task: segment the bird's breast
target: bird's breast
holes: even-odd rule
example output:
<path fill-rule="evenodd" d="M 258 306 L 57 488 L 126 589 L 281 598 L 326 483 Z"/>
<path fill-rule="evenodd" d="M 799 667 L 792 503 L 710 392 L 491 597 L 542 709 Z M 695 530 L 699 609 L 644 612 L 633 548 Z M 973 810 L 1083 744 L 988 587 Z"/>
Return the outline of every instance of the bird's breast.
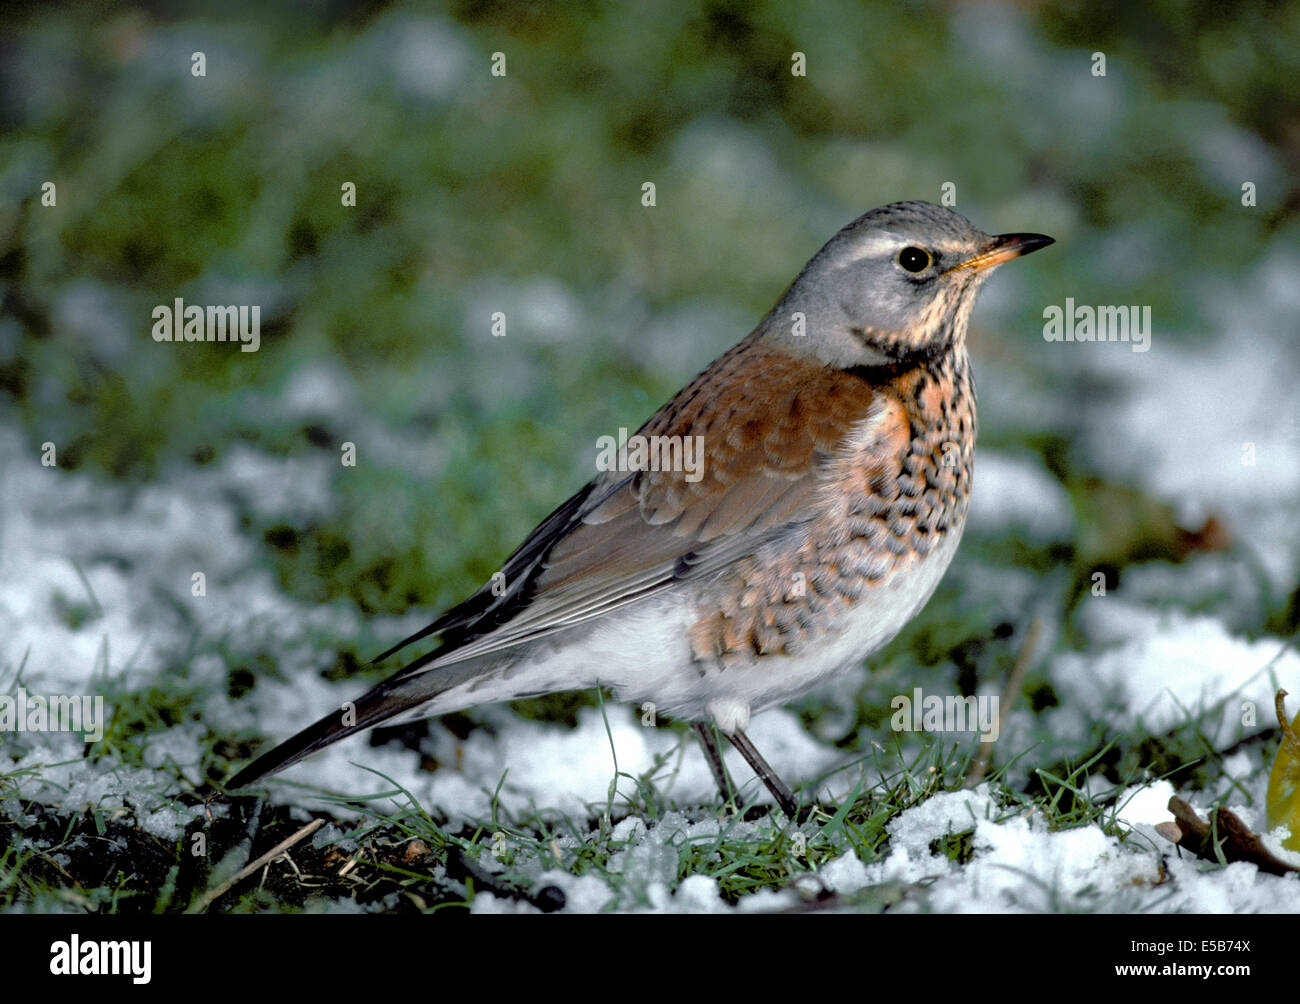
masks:
<path fill-rule="evenodd" d="M 769 655 L 794 656 L 820 644 L 831 658 L 861 658 L 888 642 L 928 599 L 956 552 L 969 503 L 975 432 L 974 394 L 963 352 L 901 374 L 879 387 L 865 416 L 857 421 L 822 468 L 811 519 L 781 539 L 770 543 L 708 585 L 696 604 L 701 615 L 690 629 L 696 659 L 715 668 L 751 664 Z"/>

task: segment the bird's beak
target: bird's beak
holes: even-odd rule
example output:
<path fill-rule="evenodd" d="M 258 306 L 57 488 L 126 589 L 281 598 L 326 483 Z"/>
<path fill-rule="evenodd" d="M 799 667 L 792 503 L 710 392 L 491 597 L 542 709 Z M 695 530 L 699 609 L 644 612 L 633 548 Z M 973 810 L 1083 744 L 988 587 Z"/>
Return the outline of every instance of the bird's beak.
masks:
<path fill-rule="evenodd" d="M 954 271 L 965 269 L 976 271 L 986 270 L 1054 243 L 1054 239 L 1046 235 L 1031 233 L 1014 233 L 995 236 L 978 254 L 949 270 Z"/>

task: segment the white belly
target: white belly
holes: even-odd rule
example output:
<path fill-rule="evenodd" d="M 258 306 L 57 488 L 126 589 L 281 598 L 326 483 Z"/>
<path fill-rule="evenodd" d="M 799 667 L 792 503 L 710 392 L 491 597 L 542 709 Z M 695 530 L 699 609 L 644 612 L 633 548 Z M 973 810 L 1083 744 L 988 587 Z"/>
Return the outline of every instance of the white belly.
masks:
<path fill-rule="evenodd" d="M 714 719 L 724 731 L 746 727 L 750 714 L 784 703 L 802 694 L 827 677 L 866 658 L 892 640 L 929 600 L 955 554 L 961 535 L 960 529 L 950 534 L 917 566 L 877 587 L 857 605 L 845 611 L 836 625 L 793 655 L 769 654 L 753 662 L 703 674 L 690 656 L 684 633 L 695 614 L 651 614 L 652 621 L 664 620 L 641 631 L 626 630 L 629 659 L 609 660 L 600 673 L 600 683 L 612 687 L 617 697 L 639 703 L 650 702 L 664 715 L 692 720 Z"/>
<path fill-rule="evenodd" d="M 653 706 L 658 715 L 696 721 L 713 719 L 725 731 L 746 728 L 751 714 L 792 700 L 835 672 L 857 663 L 888 643 L 930 598 L 955 554 L 962 533 L 952 531 L 921 563 L 883 583 L 842 615 L 837 624 L 793 655 L 768 654 L 749 664 L 704 672 L 692 656 L 686 632 L 697 615 L 685 594 L 671 591 L 622 610 L 598 623 L 533 644 L 525 657 L 508 666 L 501 666 L 438 696 L 422 713 L 436 715 L 480 704 L 551 692 L 607 686 L 618 700 Z"/>

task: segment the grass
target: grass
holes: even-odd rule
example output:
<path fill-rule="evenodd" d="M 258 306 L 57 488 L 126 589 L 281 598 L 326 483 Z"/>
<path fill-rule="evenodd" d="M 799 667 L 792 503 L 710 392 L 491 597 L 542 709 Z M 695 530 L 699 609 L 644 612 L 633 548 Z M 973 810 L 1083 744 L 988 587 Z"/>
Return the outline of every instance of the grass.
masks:
<path fill-rule="evenodd" d="M 902 814 L 964 784 L 975 748 L 936 736 L 888 733 L 888 696 L 913 684 L 949 692 L 1005 677 L 1021 643 L 1017 619 L 1001 620 L 1003 599 L 969 588 L 999 551 L 996 541 L 977 536 L 930 606 L 882 653 L 851 706 L 814 693 L 795 706 L 805 727 L 845 751 L 835 773 L 854 781 L 838 805 L 818 806 L 798 827 L 760 806 L 741 813 L 718 802 L 683 806 L 666 793 L 685 756 L 701 756 L 685 726 L 672 724 L 680 740 L 640 775 L 613 769 L 607 799 L 575 817 L 542 806 L 511 816 L 494 798 L 492 815 L 449 828 L 446 818 L 388 777 L 392 789 L 368 798 L 320 791 L 314 817 L 330 820 L 330 828 L 239 883 L 206 908 L 216 912 L 271 912 L 350 908 L 399 912 L 465 911 L 483 893 L 549 910 L 564 904 L 564 894 L 541 873 L 556 872 L 597 882 L 583 894 L 606 911 L 646 908 L 693 876 L 712 878 L 724 903 L 735 905 L 757 892 L 796 888 L 805 909 L 879 910 L 926 903 L 926 887 L 888 883 L 845 898 L 821 890 L 817 871 L 847 853 L 869 866 L 892 853 L 890 824 Z M 40 779 L 39 767 L 0 778 L 0 909 L 141 913 L 188 912 L 211 889 L 303 826 L 301 811 L 247 797 L 227 798 L 214 785 L 252 752 L 256 736 L 207 724 L 213 703 L 246 701 L 263 681 L 282 674 L 278 661 L 300 641 L 293 633 L 278 643 L 232 637 L 185 646 L 170 669 L 143 685 L 104 671 L 98 685 L 113 713 L 102 741 L 86 752 L 110 774 L 161 766 L 155 804 L 194 813 L 179 840 L 162 840 L 142 827 L 141 806 L 24 799 L 17 793 Z M 1186 705 L 1182 722 L 1153 734 L 1136 718 L 1122 730 L 1105 721 L 1063 745 L 1044 718 L 1060 707 L 1043 652 L 1028 675 L 1016 711 L 1029 724 L 1017 749 L 1000 744 L 988 777 L 997 823 L 1031 817 L 1052 832 L 1092 826 L 1124 845 L 1132 836 L 1120 820 L 1122 793 L 1161 777 L 1230 802 L 1250 801 L 1250 789 L 1229 770 L 1227 758 L 1244 751 L 1261 757 L 1274 732 L 1265 724 L 1227 750 L 1215 749 L 1212 725 L 1231 709 L 1228 699 L 1199 709 Z M 1075 557 L 1056 542 L 1020 543 L 1026 571 L 1054 589 L 1059 609 L 1067 605 Z M 572 726 L 580 709 L 604 703 L 598 690 L 514 702 L 519 717 Z M 973 820 L 934 835 L 928 847 L 937 867 L 970 865 L 981 854 Z M 198 747 L 197 768 L 148 756 L 152 741 L 179 728 Z M 339 661 L 321 675 L 333 679 L 368 676 L 351 639 L 339 638 Z M 1039 893 L 1064 909 L 1110 909 L 1116 902 L 1103 896 L 1076 900 L 1047 888 Z M 477 726 L 474 716 L 459 715 L 446 722 L 462 738 Z M 195 659 L 216 652 L 224 669 L 195 672 Z M 101 607 L 84 575 L 87 611 Z M 329 631 L 308 636 L 330 649 Z M 9 689 L 15 691 L 23 674 L 15 666 Z M 752 793 L 757 783 L 747 775 L 739 779 Z"/>
<path fill-rule="evenodd" d="M 365 798 L 322 794 L 353 820 L 313 811 L 331 823 L 327 838 L 301 843 L 210 905 L 214 912 L 310 911 L 352 902 L 363 908 L 399 912 L 463 911 L 484 893 L 550 910 L 564 905 L 564 893 L 538 875 L 552 870 L 601 882 L 605 911 L 650 907 L 655 883 L 671 894 L 690 876 L 712 877 L 724 902 L 734 905 L 755 892 L 795 887 L 835 858 L 852 853 L 865 864 L 885 860 L 891 851 L 890 822 L 939 793 L 961 791 L 971 760 L 971 749 L 937 739 L 873 750 L 840 768 L 858 776 L 850 795 L 837 806 L 817 806 L 800 826 L 761 806 L 740 814 L 720 804 L 678 806 L 660 790 L 681 755 L 699 755 L 684 732 L 681 744 L 643 776 L 615 775 L 611 783 L 631 786 L 612 812 L 602 803 L 581 818 L 546 810 L 512 816 L 500 810 L 451 830 L 437 813 L 389 777 L 390 790 Z M 179 804 L 205 805 L 209 817 L 192 821 L 182 838 L 170 844 L 142 831 L 129 809 L 32 803 L 9 795 L 19 778 L 6 775 L 0 785 L 0 908 L 134 913 L 188 911 L 212 886 L 302 827 L 299 812 L 251 798 L 226 798 L 191 790 L 176 797 Z M 1119 822 L 1120 794 L 1144 782 L 1139 771 L 1111 783 L 1115 766 L 1150 740 L 1139 731 L 1113 737 L 1086 760 L 1057 768 L 1033 767 L 1029 785 L 1014 786 L 1007 776 L 1035 754 L 1030 748 L 1008 758 L 987 778 L 998 810 L 990 822 L 1033 816 L 1052 831 L 1094 826 L 1123 843 L 1131 832 Z M 924 887 L 900 889 L 887 884 L 848 898 L 814 896 L 804 907 L 872 909 L 925 899 Z M 973 826 L 936 834 L 929 847 L 935 857 L 965 866 L 980 855 Z M 1234 784 L 1215 757 L 1201 756 L 1178 767 L 1194 783 L 1233 792 Z M 1191 716 L 1178 732 L 1197 732 Z"/>
<path fill-rule="evenodd" d="M 1005 678 L 1023 640 L 1016 597 L 974 587 L 993 568 L 1015 567 L 1035 582 L 1044 606 L 1064 611 L 1058 647 L 1073 645 L 1072 620 L 1090 599 L 1069 600 L 1081 567 L 1074 551 L 1057 541 L 1017 541 L 1019 560 L 1007 567 L 1005 538 L 974 535 L 931 603 L 880 656 L 851 703 L 814 692 L 794 706 L 806 729 L 845 752 L 835 773 L 854 781 L 838 805 L 818 807 L 797 827 L 759 807 L 740 813 L 718 803 L 679 805 L 667 792 L 685 756 L 700 756 L 688 729 L 677 723 L 678 743 L 640 775 L 613 769 L 607 798 L 577 817 L 542 806 L 511 816 L 495 799 L 492 815 L 449 828 L 447 818 L 398 785 L 372 798 L 316 792 L 331 828 L 240 882 L 206 908 L 220 913 L 354 908 L 400 912 L 464 911 L 483 893 L 552 910 L 564 895 L 540 876 L 545 870 L 593 881 L 583 905 L 615 910 L 646 908 L 693 876 L 712 878 L 724 903 L 735 905 L 758 892 L 796 888 L 805 909 L 877 910 L 926 903 L 926 887 L 888 883 L 847 898 L 819 891 L 818 870 L 847 853 L 867 865 L 886 860 L 892 851 L 890 823 L 938 794 L 961 790 L 975 749 L 937 736 L 889 733 L 889 696 L 913 687 L 969 694 L 979 682 Z M 0 909 L 139 913 L 192 911 L 208 891 L 302 827 L 302 810 L 221 794 L 216 785 L 253 752 L 257 734 L 212 725 L 212 708 L 247 701 L 271 678 L 290 678 L 280 663 L 304 643 L 339 657 L 319 674 L 329 680 L 374 678 L 347 626 L 299 627 L 288 633 L 203 639 L 197 622 L 179 640 L 173 663 L 141 684 L 136 673 L 100 671 L 97 687 L 113 710 L 103 740 L 86 752 L 110 775 L 160 766 L 151 806 L 121 807 L 111 795 L 83 806 L 47 796 L 36 802 L 18 795 L 41 777 L 38 767 L 0 778 Z M 1228 749 L 1215 748 L 1213 725 L 1232 709 L 1228 699 L 1203 708 L 1185 704 L 1183 721 L 1154 733 L 1122 711 L 1063 743 L 1048 723 L 1060 702 L 1046 651 L 1033 662 L 1015 711 L 1025 725 L 1015 749 L 1000 743 L 987 781 L 997 810 L 991 823 L 1031 817 L 1052 832 L 1092 826 L 1125 845 L 1121 794 L 1160 777 L 1234 803 L 1251 799 L 1248 779 L 1233 775 L 1227 759 L 1244 751 L 1261 759 L 1274 731 L 1265 723 Z M 604 702 L 595 690 L 514 703 L 519 718 L 573 726 L 581 709 Z M 973 820 L 933 835 L 929 848 L 937 869 L 968 866 L 981 856 Z M 193 813 L 180 838 L 169 842 L 147 832 L 140 814 L 161 805 Z M 187 767 L 150 753 L 151 745 L 171 733 L 199 750 Z M 83 572 L 79 608 L 91 613 L 84 630 L 101 631 L 104 605 Z M 1103 896 L 1079 900 L 1049 888 L 1038 892 L 1065 909 L 1110 908 L 1116 902 Z M 346 581 L 367 576 L 366 565 L 334 565 L 335 597 L 355 593 Z M 445 722 L 462 739 L 484 721 L 459 714 Z M 1121 559 L 1126 569 L 1151 559 L 1137 549 Z M 22 679 L 21 664 L 4 675 L 12 694 Z M 20 736 L 9 748 L 15 757 L 23 752 Z M 1221 609 L 1227 598 L 1205 597 Z"/>
<path fill-rule="evenodd" d="M 335 23 L 315 13 L 289 27 L 275 8 L 204 27 L 168 13 L 20 15 L 13 50 L 50 71 L 44 85 L 10 74 L 0 237 L 0 417 L 28 444 L 56 443 L 63 485 L 95 486 L 94 503 L 125 515 L 152 490 L 232 522 L 216 539 L 248 549 L 243 565 L 209 574 L 211 603 L 237 609 L 271 582 L 277 614 L 236 624 L 200 615 L 187 592 L 195 563 L 218 564 L 205 528 L 159 536 L 150 525 L 105 523 L 46 601 L 50 637 L 102 639 L 87 675 L 114 713 L 90 760 L 108 779 L 159 764 L 155 746 L 176 738 L 193 759 L 162 758 L 155 804 L 195 814 L 175 841 L 150 835 L 138 807 L 109 792 L 72 805 L 70 791 L 28 798 L 42 768 L 0 773 L 0 909 L 176 913 L 303 826 L 302 810 L 221 795 L 216 785 L 264 739 L 243 709 L 275 680 L 374 682 L 368 659 L 407 611 L 444 609 L 486 580 L 513 544 L 590 473 L 581 443 L 642 418 L 765 311 L 829 228 L 888 198 L 929 197 L 958 177 L 962 211 L 1059 237 L 1059 253 L 1034 258 L 1038 280 L 979 333 L 989 360 L 1038 394 L 1105 409 L 1108 397 L 1079 390 L 1071 356 L 1035 353 L 1002 332 L 1033 332 L 1052 298 L 1151 304 L 1173 352 L 1214 332 L 1200 290 L 1239 285 L 1294 228 L 1295 184 L 1261 176 L 1261 206 L 1246 213 L 1203 156 L 1229 126 L 1267 148 L 1257 167 L 1286 162 L 1298 13 L 1251 2 L 1230 15 L 1182 8 L 1150 12 L 1155 33 L 1086 6 L 1025 11 L 990 35 L 1017 46 L 1025 77 L 990 74 L 973 23 L 928 6 L 908 12 L 845 1 L 836 9 L 666 3 L 652 15 L 623 4 L 594 25 L 577 9 L 542 15 L 488 3 L 433 22 L 397 7 Z M 1187 708 L 1183 722 L 1154 732 L 1118 713 L 1064 739 L 1050 728 L 1065 691 L 1049 660 L 1089 645 L 1083 621 L 1099 569 L 1112 594 L 1145 568 L 1197 565 L 1216 573 L 1135 602 L 1212 615 L 1246 638 L 1300 632 L 1300 589 L 1280 593 L 1248 547 L 1205 552 L 1167 500 L 1115 479 L 1066 426 L 1028 429 L 995 397 L 981 404 L 982 446 L 1029 457 L 1060 482 L 1075 526 L 1056 540 L 973 532 L 933 601 L 874 662 L 855 694 L 812 694 L 794 706 L 809 733 L 842 751 L 852 794 L 795 828 L 766 815 L 672 802 L 669 782 L 684 758 L 700 756 L 688 736 L 643 775 L 611 772 L 608 797 L 583 816 L 503 812 L 456 827 L 399 787 L 371 799 L 321 792 L 331 826 L 214 902 L 214 912 L 295 911 L 347 904 L 400 912 L 463 910 L 483 893 L 556 905 L 533 881 L 540 864 L 601 883 L 607 908 L 631 909 L 697 875 L 713 878 L 725 902 L 795 885 L 846 853 L 869 865 L 888 858 L 895 819 L 962 785 L 973 749 L 934 736 L 888 736 L 889 696 L 919 686 L 965 695 L 1007 676 L 1032 611 L 1061 629 L 1019 695 L 1020 746 L 1000 745 L 988 781 L 1002 821 L 1026 815 L 1056 831 L 1092 826 L 1123 842 L 1120 793 L 1157 776 L 1221 799 L 1250 800 L 1251 784 L 1229 762 L 1261 763 L 1274 732 L 1264 723 L 1226 750 L 1214 748 L 1212 722 L 1231 708 Z M 262 301 L 264 347 L 255 354 L 157 350 L 139 320 L 178 294 L 191 302 Z M 505 81 L 464 70 L 444 94 L 423 93 L 383 58 L 401 38 L 428 39 L 431 22 L 469 62 L 504 46 L 512 63 Z M 198 80 L 149 58 L 195 34 L 241 58 L 239 74 Z M 139 675 L 110 645 L 123 592 L 148 623 L 126 632 L 164 640 L 155 670 Z M 603 699 L 593 691 L 513 703 L 518 717 L 565 726 Z M 887 885 L 846 900 L 813 893 L 807 908 L 885 909 L 926 891 Z M 933 836 L 935 867 L 979 861 L 974 822 Z M 1060 100 L 1105 94 L 1111 120 L 1062 130 L 1085 112 Z M 1100 46 L 1117 71 L 1104 81 L 1073 75 Z M 0 681 L 16 689 L 29 653 L 0 651 Z M 46 211 L 30 195 L 47 175 L 60 178 L 60 202 Z M 530 309 L 549 285 L 559 290 L 561 322 Z M 31 750 L 18 734 L 4 737 L 0 772 Z M 510 335 L 493 340 L 485 320 L 498 308 L 509 313 Z M 443 721 L 462 739 L 486 720 L 461 714 Z M 788 74 L 793 50 L 808 51 L 810 78 Z M 105 568 L 121 571 L 117 596 L 94 586 Z M 339 179 L 356 181 L 359 205 L 339 205 Z M 637 200 L 646 178 L 660 185 L 653 212 Z M 854 39 L 889 39 L 863 60 Z M 339 464 L 343 443 L 357 445 L 358 467 Z M 1045 891 L 1060 908 L 1098 907 Z"/>

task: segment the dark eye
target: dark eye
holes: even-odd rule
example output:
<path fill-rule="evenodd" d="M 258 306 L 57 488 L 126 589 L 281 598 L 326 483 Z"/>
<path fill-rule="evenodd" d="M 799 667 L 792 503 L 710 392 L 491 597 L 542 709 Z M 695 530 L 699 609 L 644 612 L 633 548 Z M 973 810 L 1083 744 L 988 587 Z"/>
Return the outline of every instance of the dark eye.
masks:
<path fill-rule="evenodd" d="M 898 261 L 901 267 L 912 273 L 918 273 L 926 269 L 931 263 L 931 255 L 923 249 L 913 246 L 908 246 L 901 250 L 898 257 Z"/>

